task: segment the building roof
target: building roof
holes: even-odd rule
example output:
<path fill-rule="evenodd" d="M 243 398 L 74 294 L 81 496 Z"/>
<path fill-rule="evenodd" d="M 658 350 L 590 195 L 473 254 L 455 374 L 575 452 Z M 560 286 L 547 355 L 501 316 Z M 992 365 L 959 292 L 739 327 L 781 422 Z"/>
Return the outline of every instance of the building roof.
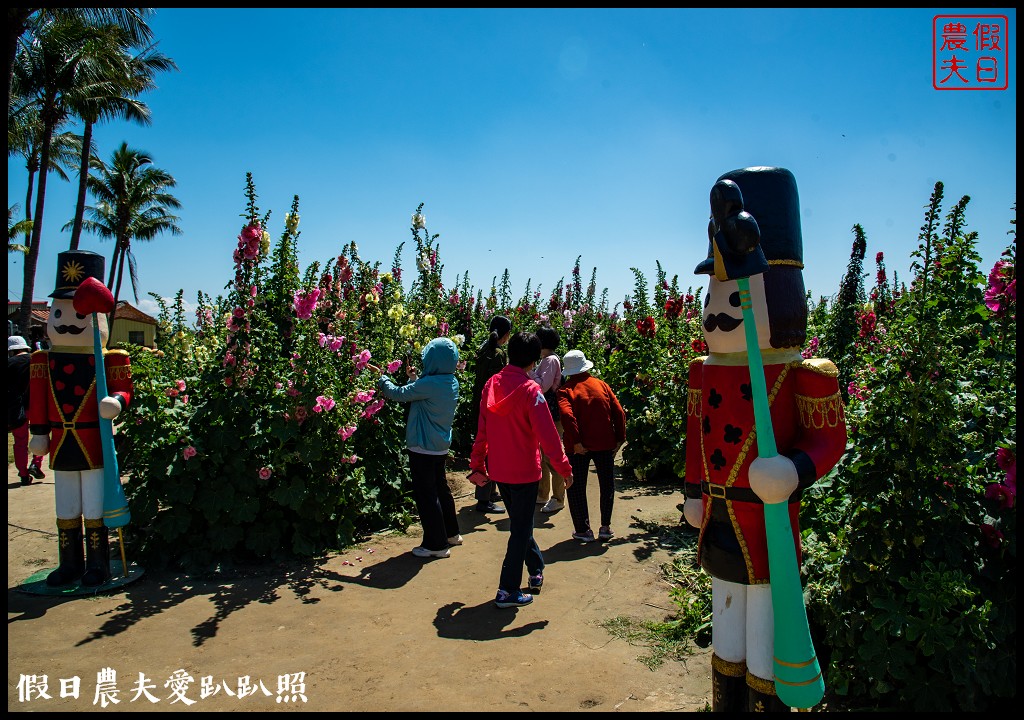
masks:
<path fill-rule="evenodd" d="M 136 308 L 126 301 L 119 301 L 116 312 L 114 316 L 114 323 L 121 319 L 131 321 L 139 322 L 147 324 L 156 325 L 157 323 L 156 319 Z"/>

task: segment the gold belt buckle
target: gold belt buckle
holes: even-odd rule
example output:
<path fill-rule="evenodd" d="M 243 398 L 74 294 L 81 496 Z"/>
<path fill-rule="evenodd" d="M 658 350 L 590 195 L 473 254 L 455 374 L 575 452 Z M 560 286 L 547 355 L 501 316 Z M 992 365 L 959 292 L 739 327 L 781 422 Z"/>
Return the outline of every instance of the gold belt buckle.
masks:
<path fill-rule="evenodd" d="M 63 422 L 63 429 L 66 430 L 73 430 L 75 427 L 75 422 L 73 421 L 71 422 Z"/>
<path fill-rule="evenodd" d="M 708 493 L 711 497 L 723 499 L 727 498 L 726 497 L 726 487 L 714 484 L 709 484 Z"/>

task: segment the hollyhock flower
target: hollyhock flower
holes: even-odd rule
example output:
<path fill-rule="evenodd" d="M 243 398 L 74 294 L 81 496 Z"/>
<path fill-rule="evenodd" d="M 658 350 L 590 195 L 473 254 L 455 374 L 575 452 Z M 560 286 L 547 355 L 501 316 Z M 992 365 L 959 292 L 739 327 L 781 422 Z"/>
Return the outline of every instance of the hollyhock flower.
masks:
<path fill-rule="evenodd" d="M 343 441 L 346 440 L 353 435 L 356 430 L 356 426 L 347 426 L 339 429 L 337 433 Z"/>
<path fill-rule="evenodd" d="M 1008 509 L 1014 507 L 1015 493 L 1011 491 L 1009 487 L 1000 483 L 993 483 L 987 486 L 985 494 L 985 498 L 997 500 L 1000 509 Z"/>
<path fill-rule="evenodd" d="M 383 407 L 385 400 L 381 398 L 366 406 L 361 414 L 361 417 L 366 418 L 370 418 L 378 412 Z"/>
<path fill-rule="evenodd" d="M 197 451 L 193 446 L 189 445 L 188 447 L 184 448 L 183 453 L 183 457 L 186 461 L 197 455 Z"/>
<path fill-rule="evenodd" d="M 393 373 L 398 370 L 402 366 L 403 362 L 402 360 L 394 360 L 387 364 L 387 373 Z"/>
<path fill-rule="evenodd" d="M 1011 294 L 1015 301 L 1015 277 L 1012 283 L 1008 282 L 1013 274 L 1014 266 L 1009 261 L 999 260 L 994 265 L 989 275 L 989 286 L 985 292 L 985 304 L 992 312 L 999 314 L 1004 310 Z"/>
<path fill-rule="evenodd" d="M 359 391 L 355 395 L 353 401 L 355 403 L 364 403 L 368 402 L 373 399 L 376 390 Z"/>
<path fill-rule="evenodd" d="M 422 322 L 424 327 L 430 328 L 437 326 L 437 319 L 432 313 L 428 313 L 423 316 Z"/>
<path fill-rule="evenodd" d="M 165 393 L 168 397 L 172 398 L 176 397 L 179 393 L 177 389 L 169 387 L 165 389 Z"/>
<path fill-rule="evenodd" d="M 368 349 L 364 349 L 357 355 L 353 355 L 352 359 L 355 365 L 356 372 L 361 372 L 366 366 L 372 356 Z"/>
<path fill-rule="evenodd" d="M 224 385 L 227 387 L 231 387 L 233 384 L 233 378 L 230 376 L 224 378 Z"/>
<path fill-rule="evenodd" d="M 819 339 L 816 335 L 808 342 L 808 347 L 803 350 L 801 354 L 803 358 L 809 358 L 813 357 L 819 346 Z"/>
<path fill-rule="evenodd" d="M 1002 542 L 1004 536 L 1002 532 L 997 529 L 992 525 L 988 523 L 983 523 L 980 526 L 985 542 L 992 548 L 998 548 Z"/>
<path fill-rule="evenodd" d="M 297 213 L 285 213 L 285 224 L 288 231 L 293 234 L 296 232 L 300 221 L 300 215 Z"/>
<path fill-rule="evenodd" d="M 996 459 L 998 467 L 1006 472 L 1006 478 L 1004 482 L 1012 489 L 1015 495 L 1016 485 L 1016 469 L 1015 454 L 1007 448 L 997 448 Z"/>
<path fill-rule="evenodd" d="M 358 459 L 357 455 L 353 454 L 351 456 L 345 457 L 340 458 L 340 462 L 345 463 L 351 464 L 355 464 Z"/>
<path fill-rule="evenodd" d="M 189 396 L 187 395 L 180 395 L 179 400 L 184 404 L 188 404 L 189 400 Z"/>
<path fill-rule="evenodd" d="M 411 216 L 412 227 L 417 230 L 425 228 L 425 217 L 420 213 L 416 213 Z"/>
<path fill-rule="evenodd" d="M 417 268 L 421 271 L 425 271 L 429 269 L 430 265 L 429 259 L 426 252 L 422 252 L 417 258 Z"/>
<path fill-rule="evenodd" d="M 314 412 L 327 412 L 335 407 L 336 403 L 332 398 L 321 395 L 316 397 L 316 404 L 313 409 Z"/>
<path fill-rule="evenodd" d="M 396 282 L 401 282 L 401 268 L 396 266 L 392 268 L 392 274 Z"/>
<path fill-rule="evenodd" d="M 179 379 L 176 382 L 177 389 L 180 391 L 185 391 L 186 389 L 186 385 L 185 381 Z"/>
<path fill-rule="evenodd" d="M 298 423 L 301 425 L 308 416 L 308 411 L 306 407 L 299 405 L 295 410 L 294 416 Z"/>
<path fill-rule="evenodd" d="M 457 363 L 456 368 L 458 371 L 462 371 L 466 369 L 467 361 L 463 360 L 461 360 Z"/>
<path fill-rule="evenodd" d="M 329 344 L 329 348 L 332 352 L 336 352 L 342 347 L 345 342 L 345 337 L 331 337 Z"/>
<path fill-rule="evenodd" d="M 456 334 L 452 339 L 456 346 L 461 347 L 465 342 L 465 336 L 462 334 Z"/>
<path fill-rule="evenodd" d="M 327 336 L 322 332 L 318 332 L 318 343 L 322 349 L 325 347 L 327 342 Z"/>
<path fill-rule="evenodd" d="M 450 327 L 446 321 L 441 321 L 438 327 L 440 335 L 445 336 L 448 334 Z"/>
<path fill-rule="evenodd" d="M 272 470 L 267 467 L 263 467 L 258 471 L 258 475 L 261 480 L 269 480 L 272 474 Z"/>
<path fill-rule="evenodd" d="M 319 288 L 315 288 L 307 292 L 298 291 L 294 294 L 293 301 L 293 307 L 299 320 L 309 319 L 312 315 L 316 308 L 321 292 Z"/>

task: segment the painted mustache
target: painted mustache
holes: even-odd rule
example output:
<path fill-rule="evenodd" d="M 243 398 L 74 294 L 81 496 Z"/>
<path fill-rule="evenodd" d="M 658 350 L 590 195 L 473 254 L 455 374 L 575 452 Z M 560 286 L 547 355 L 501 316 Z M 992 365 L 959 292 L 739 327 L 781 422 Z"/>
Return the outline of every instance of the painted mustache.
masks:
<path fill-rule="evenodd" d="M 58 325 L 53 328 L 60 334 L 68 334 L 77 335 L 82 333 L 86 328 L 81 326 L 69 325 Z"/>
<path fill-rule="evenodd" d="M 720 313 L 716 314 L 710 314 L 705 320 L 703 326 L 707 332 L 712 332 L 719 329 L 725 332 L 730 332 L 739 326 L 742 322 L 742 318 L 736 318 L 725 313 Z"/>

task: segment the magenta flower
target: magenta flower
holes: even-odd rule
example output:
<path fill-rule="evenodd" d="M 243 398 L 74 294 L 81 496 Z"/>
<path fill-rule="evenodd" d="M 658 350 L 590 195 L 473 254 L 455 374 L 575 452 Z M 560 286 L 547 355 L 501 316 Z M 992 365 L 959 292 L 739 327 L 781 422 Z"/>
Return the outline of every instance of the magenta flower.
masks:
<path fill-rule="evenodd" d="M 361 417 L 366 418 L 370 418 L 378 412 L 383 407 L 385 400 L 381 398 L 366 406 L 361 414 Z"/>
<path fill-rule="evenodd" d="M 346 440 L 353 435 L 357 428 L 354 426 L 347 426 L 339 429 L 337 433 L 343 441 Z"/>
<path fill-rule="evenodd" d="M 1004 537 L 1003 533 L 997 529 L 992 525 L 988 523 L 983 523 L 980 527 L 985 541 L 990 547 L 995 548 L 999 547 Z"/>
<path fill-rule="evenodd" d="M 296 408 L 295 413 L 295 418 L 299 424 L 302 424 L 309 414 L 306 407 L 301 405 Z"/>
<path fill-rule="evenodd" d="M 1006 448 L 998 448 L 996 454 L 996 459 L 998 467 L 1006 472 L 1006 478 L 1004 482 L 1013 490 L 1014 494 L 1016 490 L 1016 469 L 1015 454 L 1010 450 Z"/>
<path fill-rule="evenodd" d="M 272 474 L 272 470 L 267 467 L 263 467 L 258 471 L 258 475 L 261 480 L 269 480 Z"/>
<path fill-rule="evenodd" d="M 316 397 L 316 404 L 313 409 L 314 412 L 320 413 L 329 411 L 335 407 L 336 403 L 332 398 L 322 395 Z"/>
<path fill-rule="evenodd" d="M 401 360 L 394 360 L 387 364 L 387 373 L 393 373 L 402 367 L 403 361 Z"/>
<path fill-rule="evenodd" d="M 1014 507 L 1015 497 L 1015 493 L 1010 490 L 1011 489 L 1001 483 L 992 483 L 986 487 L 985 497 L 989 499 L 993 499 L 997 501 L 1001 509 L 1008 509 Z"/>
<path fill-rule="evenodd" d="M 355 464 L 359 458 L 355 454 L 349 456 L 340 458 L 340 462 L 344 463 Z"/>
<path fill-rule="evenodd" d="M 186 389 L 186 383 L 182 380 L 177 380 L 176 384 L 179 391 L 185 391 Z"/>
<path fill-rule="evenodd" d="M 376 390 L 371 390 L 365 391 L 360 391 L 355 394 L 353 401 L 355 403 L 364 403 L 368 402 L 373 399 Z"/>
<path fill-rule="evenodd" d="M 353 355 L 352 359 L 355 364 L 356 372 L 361 372 L 372 357 L 371 353 L 368 349 L 364 349 L 357 355 Z"/>
<path fill-rule="evenodd" d="M 307 292 L 297 291 L 293 297 L 293 307 L 299 320 L 309 319 L 312 315 L 316 308 L 321 292 L 319 288 L 315 288 Z"/>
<path fill-rule="evenodd" d="M 186 461 L 198 454 L 197 451 L 193 446 L 190 445 L 183 450 L 183 457 Z"/>

